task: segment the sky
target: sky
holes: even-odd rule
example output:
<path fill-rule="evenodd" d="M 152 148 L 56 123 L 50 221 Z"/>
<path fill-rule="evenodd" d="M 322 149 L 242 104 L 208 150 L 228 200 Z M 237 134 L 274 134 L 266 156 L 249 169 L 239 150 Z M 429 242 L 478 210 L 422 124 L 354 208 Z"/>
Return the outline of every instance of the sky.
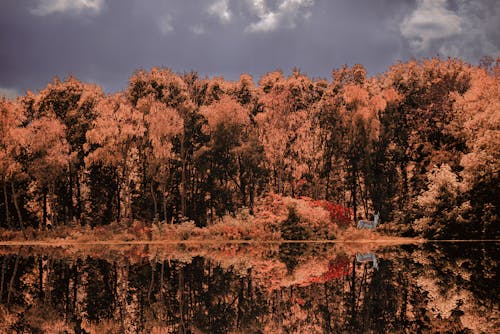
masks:
<path fill-rule="evenodd" d="M 457 57 L 476 65 L 483 56 L 500 57 L 500 1 L 494 0 L 0 0 L 0 96 L 13 97 L 44 88 L 56 76 L 62 79 L 72 75 L 80 80 L 100 84 L 106 92 L 114 92 L 126 88 L 130 76 L 137 69 L 149 69 L 154 66 L 166 66 L 177 72 L 196 71 L 203 77 L 223 76 L 226 80 L 237 80 L 242 73 L 249 73 L 257 82 L 264 73 L 280 69 L 287 75 L 296 67 L 311 77 L 330 79 L 332 70 L 344 65 L 363 64 L 370 75 L 385 72 L 394 62 L 438 56 L 443 58 Z"/>

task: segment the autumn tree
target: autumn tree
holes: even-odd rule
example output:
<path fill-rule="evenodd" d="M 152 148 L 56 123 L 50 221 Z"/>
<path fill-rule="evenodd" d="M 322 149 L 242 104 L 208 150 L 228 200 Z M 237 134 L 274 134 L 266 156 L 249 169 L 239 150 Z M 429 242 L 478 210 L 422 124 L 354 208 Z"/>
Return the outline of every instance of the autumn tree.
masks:
<path fill-rule="evenodd" d="M 100 115 L 91 123 L 91 128 L 86 134 L 87 142 L 85 147 L 88 153 L 85 161 L 88 169 L 94 166 L 102 166 L 116 168 L 117 186 L 118 220 L 123 219 L 127 222 L 133 216 L 132 205 L 134 194 L 140 182 L 140 173 L 138 161 L 139 157 L 139 145 L 142 141 L 145 131 L 143 116 L 138 110 L 133 107 L 123 94 L 119 93 L 101 100 L 97 107 Z"/>
<path fill-rule="evenodd" d="M 460 164 L 463 169 L 461 173 L 465 184 L 472 207 L 474 220 L 477 225 L 471 233 L 478 233 L 481 237 L 494 238 L 498 232 L 494 225 L 499 219 L 498 215 L 499 201 L 498 187 L 499 181 L 500 159 L 499 151 L 500 143 L 500 74 L 498 61 L 491 74 L 482 69 L 476 69 L 472 72 L 471 87 L 464 95 L 457 95 L 454 109 L 457 114 L 457 118 L 454 126 L 465 137 L 466 149 L 465 154 L 461 156 Z"/>
<path fill-rule="evenodd" d="M 59 205 L 63 200 L 57 190 L 61 177 L 67 173 L 69 164 L 72 158 L 69 145 L 65 135 L 66 127 L 53 115 L 49 114 L 33 120 L 24 127 L 20 144 L 25 165 L 30 179 L 28 187 L 28 195 L 30 200 L 26 203 L 27 209 L 32 215 L 36 217 L 39 223 L 39 229 L 44 228 L 47 224 L 54 225 L 64 221 L 65 217 L 63 206 Z"/>
<path fill-rule="evenodd" d="M 358 202 L 366 203 L 366 191 L 363 189 L 362 174 L 369 152 L 373 136 L 370 136 L 371 111 L 369 108 L 369 93 L 365 86 L 366 78 L 366 72 L 362 66 L 356 65 L 349 71 L 344 74 L 348 77 L 342 89 L 342 98 L 341 111 L 346 129 L 346 137 L 344 138 L 343 153 L 346 162 L 347 180 L 348 188 L 350 191 L 350 202 L 353 208 L 354 216 L 356 219 L 358 215 Z M 367 214 L 367 206 L 365 203 L 365 217 Z"/>
<path fill-rule="evenodd" d="M 210 138 L 205 156 L 210 162 L 208 172 L 209 176 L 207 182 L 213 186 L 209 191 L 211 203 L 215 203 L 216 213 L 221 216 L 226 210 L 234 211 L 237 206 L 248 206 L 253 207 L 258 181 L 261 175 L 262 151 L 258 148 L 261 146 L 251 123 L 249 110 L 244 107 L 227 95 L 222 97 L 219 101 L 201 109 L 201 113 L 207 121 L 203 130 Z M 238 193 L 236 204 L 232 198 L 234 193 Z"/>
<path fill-rule="evenodd" d="M 346 186 L 349 206 L 352 206 L 355 218 L 359 214 L 358 205 L 362 205 L 366 217 L 370 208 L 371 197 L 376 195 L 376 190 L 372 187 L 374 180 L 370 179 L 374 166 L 370 158 L 373 148 L 379 137 L 379 125 L 378 112 L 385 107 L 378 94 L 376 82 L 367 79 L 365 69 L 360 65 L 356 65 L 351 68 L 346 67 L 333 71 L 332 76 L 333 80 L 327 108 L 335 110 L 321 110 L 327 114 L 323 116 L 327 122 L 324 127 L 324 134 L 333 140 L 325 145 L 327 152 L 327 158 L 330 162 L 335 155 L 342 162 L 344 175 L 341 180 Z"/>
<path fill-rule="evenodd" d="M 144 115 L 146 131 L 146 144 L 143 148 L 145 151 L 147 166 L 146 175 L 149 181 L 151 196 L 154 206 L 154 215 L 155 219 L 159 219 L 159 212 L 157 196 L 157 183 L 161 195 L 163 218 L 167 221 L 167 202 L 171 200 L 172 192 L 172 175 L 175 168 L 175 160 L 177 157 L 173 149 L 173 142 L 174 138 L 181 135 L 183 128 L 183 120 L 175 109 L 168 107 L 163 103 L 153 99 L 149 96 L 138 100 L 137 109 Z"/>
<path fill-rule="evenodd" d="M 28 121 L 46 117 L 54 117 L 64 125 L 64 136 L 69 146 L 71 158 L 67 167 L 67 177 L 58 181 L 61 204 L 66 212 L 64 219 L 70 221 L 74 218 L 81 220 L 85 202 L 82 193 L 82 184 L 85 179 L 84 163 L 85 153 L 83 147 L 86 141 L 86 133 L 97 114 L 96 107 L 103 94 L 101 88 L 95 85 L 83 83 L 71 76 L 63 81 L 56 78 L 43 89 L 36 94 L 29 94 L 23 99 L 23 103 Z"/>
<path fill-rule="evenodd" d="M 130 78 L 130 82 L 127 94 L 134 108 L 138 105 L 140 99 L 148 97 L 163 104 L 165 108 L 170 108 L 176 111 L 182 121 L 182 128 L 174 144 L 174 151 L 178 154 L 179 160 L 180 181 L 177 188 L 180 200 L 177 210 L 182 216 L 189 216 L 188 211 L 188 198 L 190 185 L 188 181 L 188 176 L 191 167 L 190 162 L 193 153 L 197 119 L 196 114 L 196 106 L 191 99 L 188 88 L 188 86 L 182 77 L 165 68 L 153 68 L 150 72 L 142 71 L 138 71 Z M 142 184 L 143 189 L 146 189 L 146 184 Z M 141 153 L 141 159 L 146 159 Z"/>
<path fill-rule="evenodd" d="M 347 203 L 346 196 L 347 198 L 344 182 L 345 169 L 341 153 L 343 149 L 343 139 L 345 135 L 345 128 L 340 108 L 341 100 L 338 96 L 338 91 L 328 82 L 320 100 L 315 105 L 315 117 L 319 126 L 320 159 L 318 159 L 320 164 L 319 176 L 323 185 L 323 197 L 327 200 L 342 203 Z"/>
<path fill-rule="evenodd" d="M 466 231 L 468 222 L 464 215 L 466 215 L 470 203 L 463 201 L 464 191 L 464 185 L 458 178 L 449 165 L 445 164 L 433 168 L 427 176 L 428 183 L 427 189 L 420 194 L 415 201 L 421 218 L 416 220 L 412 227 L 418 233 L 427 237 L 433 238 L 454 237 Z"/>
<path fill-rule="evenodd" d="M 309 168 L 314 165 L 314 155 L 318 152 L 315 148 L 316 131 L 313 126 L 312 118 L 309 109 L 313 102 L 313 82 L 297 70 L 287 80 L 281 72 L 272 72 L 265 75 L 259 83 L 261 111 L 254 116 L 259 130 L 259 137 L 263 144 L 267 162 L 269 164 L 268 168 L 272 174 L 273 188 L 276 192 L 295 195 L 298 189 L 298 183 L 305 180 L 310 172 Z"/>
<path fill-rule="evenodd" d="M 402 196 L 399 208 L 406 208 L 411 198 L 417 195 L 425 186 L 425 175 L 436 165 L 447 162 L 455 171 L 458 166 L 460 156 L 464 148 L 463 141 L 450 130 L 448 125 L 454 116 L 452 110 L 454 93 L 463 94 L 469 87 L 470 76 L 468 66 L 459 60 L 450 59 L 445 61 L 435 58 L 418 62 L 414 60 L 407 63 L 399 63 L 393 66 L 386 74 L 386 79 L 400 96 L 399 106 L 386 110 L 392 113 L 386 115 L 393 125 L 387 130 L 392 132 L 393 144 L 395 148 L 395 152 L 399 151 L 397 158 L 402 181 Z"/>
<path fill-rule="evenodd" d="M 451 235 L 455 232 L 483 237 L 497 234 L 494 227 L 497 220 L 498 144 L 499 66 L 491 59 L 475 67 L 458 60 L 436 58 L 395 63 L 387 72 L 370 78 L 362 65 L 345 66 L 332 72 L 332 80 L 312 79 L 295 68 L 288 77 L 279 71 L 266 73 L 256 86 L 251 75 L 243 74 L 234 82 L 221 77 L 201 78 L 194 72 L 179 74 L 165 68 L 137 71 L 131 76 L 126 91 L 104 96 L 100 87 L 83 83 L 72 77 L 63 80 L 55 79 L 38 93 L 29 92 L 15 102 L 0 100 L 0 177 L 2 198 L 0 212 L 4 226 L 14 228 L 30 218 L 42 228 L 47 224 L 91 221 L 94 226 L 118 219 L 129 220 L 181 222 L 191 218 L 200 227 L 220 216 L 247 206 L 252 211 L 258 196 L 271 192 L 292 196 L 306 196 L 348 207 L 358 216 L 367 216 L 380 210 L 383 222 L 392 221 L 394 230 L 436 236 Z"/>
<path fill-rule="evenodd" d="M 257 90 L 254 84 L 253 78 L 248 74 L 241 74 L 238 82 L 236 82 L 233 88 L 229 90 L 229 94 L 235 97 L 240 105 L 250 107 L 254 109 L 257 101 Z M 250 110 L 252 112 L 255 110 Z"/>
<path fill-rule="evenodd" d="M 16 212 L 19 225 L 26 237 L 24 225 L 16 188 L 16 183 L 19 178 L 23 178 L 22 168 L 17 158 L 19 151 L 20 129 L 23 118 L 22 110 L 17 103 L 9 101 L 4 98 L 0 99 L 0 175 L 2 183 L 3 203 L 3 208 L 6 227 L 11 228 L 14 226 L 10 208 L 13 202 Z"/>

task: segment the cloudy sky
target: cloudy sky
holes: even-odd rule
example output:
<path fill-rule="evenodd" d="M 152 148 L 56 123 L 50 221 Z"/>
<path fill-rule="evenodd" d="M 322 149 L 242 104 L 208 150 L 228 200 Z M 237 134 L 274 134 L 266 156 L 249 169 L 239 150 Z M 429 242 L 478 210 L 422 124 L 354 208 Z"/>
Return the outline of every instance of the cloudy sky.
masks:
<path fill-rule="evenodd" d="M 99 83 L 108 93 L 125 88 L 129 76 L 138 68 L 148 69 L 154 66 L 167 66 L 178 72 L 194 70 L 205 76 L 221 76 L 234 81 L 244 72 L 251 74 L 257 80 L 266 72 L 281 68 L 287 75 L 295 66 L 312 77 L 330 78 L 331 70 L 346 64 L 362 63 L 371 75 L 384 71 L 396 61 L 432 56 L 459 57 L 474 64 L 483 56 L 500 56 L 500 1 L 493 0 L 223 0 L 2 0 L 0 6 L 0 95 L 13 96 L 42 88 L 56 75 L 63 78 L 71 74 L 84 81 Z"/>

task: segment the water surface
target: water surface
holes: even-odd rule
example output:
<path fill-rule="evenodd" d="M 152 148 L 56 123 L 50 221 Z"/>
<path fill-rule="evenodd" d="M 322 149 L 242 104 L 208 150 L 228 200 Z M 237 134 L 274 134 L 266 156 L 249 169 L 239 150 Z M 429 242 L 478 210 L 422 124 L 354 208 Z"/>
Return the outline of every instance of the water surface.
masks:
<path fill-rule="evenodd" d="M 494 333 L 499 326 L 498 243 L 433 243 L 380 247 L 353 244 L 311 243 L 200 245 L 193 244 L 67 247 L 0 247 L 0 333 L 290 333 L 415 333 L 419 332 L 478 333 Z"/>

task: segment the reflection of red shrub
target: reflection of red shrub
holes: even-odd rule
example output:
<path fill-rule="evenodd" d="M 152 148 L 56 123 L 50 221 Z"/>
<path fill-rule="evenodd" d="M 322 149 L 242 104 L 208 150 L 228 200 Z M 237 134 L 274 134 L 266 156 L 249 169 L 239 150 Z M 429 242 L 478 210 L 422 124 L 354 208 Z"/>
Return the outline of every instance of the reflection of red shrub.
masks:
<path fill-rule="evenodd" d="M 292 296 L 290 300 L 291 303 L 294 304 L 298 304 L 300 306 L 304 306 L 305 304 L 305 300 L 302 298 L 298 297 L 294 297 Z"/>
<path fill-rule="evenodd" d="M 310 282 L 317 283 L 324 283 L 332 279 L 337 279 L 349 275 L 351 268 L 351 264 L 349 259 L 345 256 L 340 256 L 333 260 L 330 261 L 328 267 L 328 271 L 318 277 L 313 277 Z"/>
<path fill-rule="evenodd" d="M 335 204 L 331 202 L 324 200 L 318 200 L 311 203 L 315 206 L 319 206 L 323 208 L 329 212 L 331 222 L 336 224 L 342 227 L 347 227 L 352 222 L 351 218 L 352 216 L 351 209 L 346 207 L 339 204 Z"/>

